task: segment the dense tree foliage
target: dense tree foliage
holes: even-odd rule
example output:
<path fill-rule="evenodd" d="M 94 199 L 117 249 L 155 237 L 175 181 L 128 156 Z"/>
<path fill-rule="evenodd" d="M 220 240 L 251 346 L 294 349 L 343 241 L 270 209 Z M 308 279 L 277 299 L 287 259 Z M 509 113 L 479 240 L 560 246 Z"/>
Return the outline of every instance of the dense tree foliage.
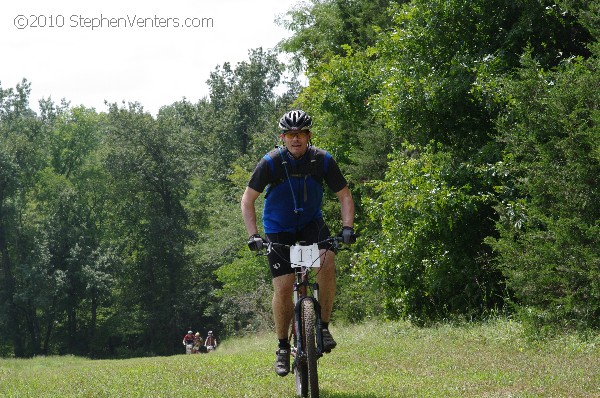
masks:
<path fill-rule="evenodd" d="M 541 326 L 549 324 L 563 324 L 573 327 L 597 327 L 600 308 L 599 274 L 600 256 L 600 213 L 599 204 L 600 147 L 599 138 L 600 96 L 599 47 L 595 44 L 591 49 L 595 55 L 585 60 L 580 57 L 566 59 L 559 67 L 551 71 L 544 70 L 528 53 L 523 56 L 523 66 L 515 78 L 506 82 L 505 90 L 512 100 L 499 121 L 499 129 L 502 133 L 501 140 L 506 143 L 503 162 L 497 166 L 506 174 L 502 195 L 503 199 L 497 206 L 500 237 L 491 243 L 500 255 L 499 262 L 516 297 L 523 305 L 522 312 L 534 330 L 542 330 Z"/>
<path fill-rule="evenodd" d="M 357 265 L 356 281 L 383 289 L 384 310 L 388 317 L 408 317 L 422 321 L 447 318 L 457 314 L 474 318 L 502 308 L 503 300 L 519 290 L 517 303 L 528 303 L 544 313 L 563 299 L 573 302 L 566 286 L 553 289 L 557 297 L 528 302 L 527 297 L 534 290 L 521 284 L 530 281 L 544 290 L 542 277 L 531 279 L 513 259 L 522 257 L 532 243 L 509 245 L 509 238 L 490 244 L 505 233 L 502 228 L 505 213 L 533 199 L 521 186 L 521 177 L 529 186 L 532 178 L 522 173 L 537 167 L 522 156 L 506 165 L 514 156 L 513 128 L 505 119 L 519 127 L 526 121 L 514 120 L 523 114 L 536 124 L 547 110 L 546 98 L 528 92 L 532 85 L 518 85 L 522 54 L 530 54 L 542 76 L 549 69 L 562 76 L 564 63 L 572 59 L 596 59 L 589 44 L 597 42 L 598 7 L 594 2 L 556 1 L 424 1 L 389 2 L 385 21 L 379 27 L 375 42 L 342 39 L 350 35 L 359 38 L 361 33 L 348 30 L 334 39 L 320 27 L 343 23 L 340 1 L 323 1 L 289 13 L 288 25 L 296 34 L 281 47 L 296 54 L 306 66 L 309 85 L 300 95 L 300 103 L 316 115 L 325 144 L 341 156 L 364 206 L 358 218 L 363 236 L 371 240 L 361 251 Z M 594 275 L 583 270 L 593 269 L 599 255 L 582 243 L 575 245 L 587 255 L 577 257 L 568 268 L 572 272 L 585 259 L 582 272 L 588 276 L 579 284 L 591 288 Z M 576 113 L 595 113 L 596 99 L 580 89 L 573 97 L 582 99 Z M 555 106 L 547 120 L 571 120 L 574 116 L 567 117 L 568 108 Z M 556 264 L 557 260 L 540 256 L 535 261 Z M 365 8 L 366 1 L 351 1 L 355 9 Z M 586 159 L 586 172 L 594 174 L 593 163 Z M 569 316 L 584 320 L 584 313 L 570 311 Z M 594 118 L 590 117 L 590 135 L 596 134 Z M 565 86 L 576 76 L 568 72 L 564 77 Z M 546 193 L 543 208 L 555 201 Z M 518 91 L 530 101 L 516 102 Z M 593 291 L 581 290 L 577 294 L 593 297 Z M 582 226 L 593 243 L 593 230 Z M 543 272 L 530 262 L 530 273 Z M 556 85 L 545 86 L 558 96 Z M 321 47 L 330 47 L 331 52 L 315 51 Z M 580 67 L 581 75 L 594 69 Z M 545 173 L 539 173 L 539 182 L 543 185 Z M 532 148 L 521 145 L 525 154 Z M 571 164 L 570 159 L 558 164 Z"/>
<path fill-rule="evenodd" d="M 600 244 L 598 175 L 600 168 L 598 43 L 600 12 L 597 2 L 570 0 L 415 0 L 409 1 L 315 0 L 295 6 L 281 21 L 293 34 L 279 46 L 294 59 L 287 67 L 288 92 L 280 92 L 286 69 L 273 51 L 251 50 L 246 62 L 218 65 L 208 78 L 209 96 L 193 104 L 185 100 L 163 107 L 155 117 L 144 111 L 142 104 L 109 104 L 106 112 L 43 99 L 38 115 L 29 106 L 30 84 L 24 80 L 13 88 L 0 88 L 0 355 L 24 356 L 59 353 L 108 357 L 178 353 L 185 330 L 217 331 L 219 337 L 270 328 L 270 279 L 265 259 L 245 249 L 245 233 L 238 202 L 254 165 L 277 141 L 277 118 L 290 107 L 302 107 L 314 116 L 314 142 L 332 152 L 348 178 L 357 204 L 356 226 L 361 236 L 353 251 L 338 254 L 339 282 L 334 321 L 358 322 L 370 316 L 410 319 L 421 324 L 442 319 L 476 319 L 510 309 L 535 331 L 546 330 L 541 326 L 598 328 Z M 341 226 L 335 195 L 329 191 L 323 214 L 334 231 Z M 309 83 L 301 88 L 294 73 L 303 72 Z"/>
<path fill-rule="evenodd" d="M 259 306 L 247 305 L 245 319 L 238 321 L 245 293 L 268 283 L 250 279 L 242 291 L 224 274 L 219 282 L 215 270 L 240 260 L 240 244 L 245 234 L 239 211 L 239 199 L 252 164 L 276 142 L 276 119 L 289 103 L 287 92 L 278 98 L 274 93 L 283 71 L 274 53 L 259 49 L 250 51 L 248 61 L 216 68 L 208 81 L 212 96 L 193 105 L 185 100 L 162 108 L 156 118 L 144 111 L 142 104 L 109 104 L 107 113 L 43 100 L 41 116 L 31 111 L 28 104 L 29 84 L 25 80 L 14 89 L 1 90 L 1 134 L 0 235 L 2 293 L 0 319 L 2 354 L 12 351 L 17 356 L 53 353 L 87 354 L 97 356 L 168 354 L 178 352 L 182 334 L 192 327 L 204 333 L 213 328 L 223 337 L 247 326 Z"/>
<path fill-rule="evenodd" d="M 485 174 L 453 158 L 452 154 L 439 145 L 423 147 L 419 154 L 414 146 L 405 148 L 404 152 L 391 157 L 385 179 L 374 183 L 376 197 L 366 199 L 368 215 L 380 226 L 376 239 L 362 255 L 362 272 L 380 288 L 386 312 L 391 317 L 406 317 L 420 323 L 432 319 L 447 318 L 458 315 L 478 317 L 499 306 L 503 297 L 499 280 L 501 275 L 493 266 L 490 255 L 479 242 L 493 232 L 490 208 L 491 195 L 482 194 L 480 180 L 487 182 Z M 462 184 L 468 179 L 474 184 Z"/>

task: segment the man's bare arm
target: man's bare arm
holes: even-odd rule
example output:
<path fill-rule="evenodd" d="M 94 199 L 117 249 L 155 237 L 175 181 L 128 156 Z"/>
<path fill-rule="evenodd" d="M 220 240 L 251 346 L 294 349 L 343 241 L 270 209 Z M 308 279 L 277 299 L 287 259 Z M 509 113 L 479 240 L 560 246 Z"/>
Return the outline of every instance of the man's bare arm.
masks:
<path fill-rule="evenodd" d="M 253 235 L 258 233 L 256 218 L 255 201 L 261 193 L 249 187 L 247 187 L 242 197 L 241 202 L 241 209 L 243 218 L 247 231 L 249 235 Z"/>
<path fill-rule="evenodd" d="M 353 227 L 354 223 L 354 215 L 355 209 L 353 199 L 350 191 L 347 186 L 342 189 L 336 193 L 341 205 L 341 214 L 343 226 Z"/>

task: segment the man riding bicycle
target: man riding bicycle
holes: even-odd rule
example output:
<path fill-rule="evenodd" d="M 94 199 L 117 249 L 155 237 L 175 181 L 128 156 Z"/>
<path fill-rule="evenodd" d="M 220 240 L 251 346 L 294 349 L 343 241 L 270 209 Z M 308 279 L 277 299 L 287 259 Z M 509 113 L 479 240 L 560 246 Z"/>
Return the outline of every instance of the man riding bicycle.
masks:
<path fill-rule="evenodd" d="M 194 339 L 194 335 L 192 331 L 190 330 L 184 337 L 182 342 L 184 346 L 185 347 L 186 347 L 186 354 L 191 354 L 191 348 L 188 353 L 188 349 L 187 347 L 193 347 Z"/>
<path fill-rule="evenodd" d="M 212 331 L 209 331 L 207 337 L 205 341 L 205 345 L 206 345 L 208 351 L 212 351 L 216 349 L 217 345 L 217 341 Z"/>
<path fill-rule="evenodd" d="M 323 219 L 321 208 L 323 196 L 323 181 L 335 193 L 341 205 L 342 230 L 340 234 L 346 244 L 353 240 L 354 204 L 347 182 L 334 159 L 327 151 L 315 147 L 310 143 L 312 118 L 302 110 L 293 110 L 283 115 L 279 122 L 284 147 L 279 147 L 266 154 L 257 164 L 241 200 L 241 209 L 246 228 L 250 236 L 248 245 L 251 250 L 261 249 L 264 239 L 258 234 L 255 206 L 255 201 L 266 188 L 263 216 L 263 226 L 267 241 L 289 245 L 301 241 L 316 243 L 324 240 L 330 236 L 330 231 Z M 290 372 L 290 345 L 288 333 L 294 310 L 292 295 L 295 278 L 289 259 L 289 252 L 282 248 L 273 248 L 268 255 L 274 290 L 272 304 L 276 333 L 279 341 L 274 368 L 278 375 L 285 376 Z M 336 288 L 334 252 L 320 246 L 321 265 L 316 280 L 319 285 L 323 343 L 324 352 L 329 352 L 337 345 L 328 329 Z"/>

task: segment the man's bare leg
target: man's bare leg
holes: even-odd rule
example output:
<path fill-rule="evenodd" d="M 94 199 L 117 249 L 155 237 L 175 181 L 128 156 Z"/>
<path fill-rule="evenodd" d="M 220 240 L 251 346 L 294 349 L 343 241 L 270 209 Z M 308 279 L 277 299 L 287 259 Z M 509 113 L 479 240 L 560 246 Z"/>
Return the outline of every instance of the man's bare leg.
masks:
<path fill-rule="evenodd" d="M 335 254 L 331 251 L 320 250 L 322 260 L 320 269 L 318 269 L 317 282 L 319 285 L 319 301 L 321 308 L 321 318 L 323 322 L 329 322 L 331 316 L 336 290 L 335 259 Z"/>
<path fill-rule="evenodd" d="M 321 250 L 321 267 L 318 272 L 317 277 L 317 281 L 319 285 L 319 300 L 321 307 L 321 312 L 323 347 L 324 352 L 330 352 L 337 344 L 329 332 L 328 327 L 332 311 L 336 291 L 335 256 L 333 252 L 329 251 Z"/>
<path fill-rule="evenodd" d="M 293 290 L 293 286 L 295 278 L 294 273 L 273 278 L 273 284 L 274 292 L 272 302 L 272 306 L 275 328 L 278 339 L 285 339 L 289 337 L 288 335 L 291 321 L 293 317 L 294 309 L 292 296 Z"/>
<path fill-rule="evenodd" d="M 277 336 L 279 340 L 279 348 L 276 354 L 276 358 L 274 366 L 275 372 L 280 376 L 286 376 L 290 370 L 290 348 L 288 338 L 288 333 L 290 328 L 290 324 L 294 311 L 292 296 L 295 274 L 289 274 L 274 278 L 273 281 L 274 292 L 272 302 L 273 314 Z"/>

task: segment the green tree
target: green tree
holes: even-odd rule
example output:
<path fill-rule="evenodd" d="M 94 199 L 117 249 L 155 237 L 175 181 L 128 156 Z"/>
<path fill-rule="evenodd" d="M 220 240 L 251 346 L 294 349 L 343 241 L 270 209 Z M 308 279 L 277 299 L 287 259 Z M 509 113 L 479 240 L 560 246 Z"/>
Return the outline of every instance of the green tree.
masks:
<path fill-rule="evenodd" d="M 238 156 L 248 154 L 254 156 L 260 156 L 256 151 L 255 147 L 263 148 L 265 144 L 265 137 L 269 137 L 275 129 L 269 126 L 276 126 L 274 122 L 274 116 L 276 108 L 274 90 L 280 82 L 283 71 L 283 66 L 278 60 L 274 52 L 265 52 L 260 48 L 249 51 L 249 60 L 240 62 L 233 69 L 229 63 L 217 67 L 207 82 L 210 90 L 210 103 L 211 111 L 208 115 L 211 125 L 207 135 L 204 139 L 208 141 L 208 150 L 212 159 L 220 159 L 213 170 L 224 178 L 230 171 L 231 165 Z M 267 138 L 271 146 L 274 141 Z"/>
<path fill-rule="evenodd" d="M 464 252 L 466 266 L 456 258 L 450 259 L 457 268 L 462 263 L 482 284 L 480 297 L 488 301 L 482 304 L 471 299 L 469 307 L 454 304 L 434 310 L 422 304 L 414 307 L 393 300 L 401 314 L 419 318 L 463 311 L 470 315 L 479 311 L 484 312 L 498 304 L 494 298 L 503 285 L 500 273 L 489 270 L 492 253 L 482 240 L 488 235 L 495 236 L 490 219 L 495 216 L 492 199 L 498 179 L 488 166 L 500 160 L 502 143 L 496 141 L 496 119 L 505 105 L 496 77 L 510 74 L 519 64 L 519 56 L 528 46 L 542 66 L 551 67 L 572 55 L 590 56 L 586 44 L 592 40 L 589 30 L 575 17 L 583 13 L 584 5 L 566 1 L 560 6 L 551 1 L 528 1 L 515 3 L 503 0 L 462 1 L 415 1 L 404 4 L 391 4 L 388 22 L 378 30 L 375 42 L 363 47 L 347 40 L 328 53 L 310 50 L 310 43 L 325 43 L 329 33 L 319 28 L 343 19 L 330 2 L 322 2 L 302 14 L 309 17 L 293 27 L 307 36 L 306 46 L 292 40 L 284 47 L 307 59 L 309 86 L 301 95 L 301 100 L 324 124 L 320 126 L 328 135 L 322 140 L 341 153 L 342 167 L 354 171 L 350 181 L 362 185 L 358 190 L 364 202 L 385 203 L 383 191 L 372 192 L 372 185 L 362 183 L 374 178 L 394 185 L 396 174 L 385 160 L 388 152 L 399 151 L 399 143 L 405 141 L 416 146 L 416 153 L 429 153 L 425 149 L 432 141 L 443 144 L 443 151 L 452 157 L 452 168 L 457 175 L 442 173 L 435 181 L 450 192 L 462 192 L 457 198 L 466 202 L 462 208 L 458 202 L 452 209 L 471 223 L 466 232 L 471 232 L 473 250 Z M 420 222 L 432 225 L 426 212 L 403 226 L 411 233 L 422 238 L 431 249 L 445 247 L 456 248 L 454 234 L 430 233 L 424 236 L 419 229 Z M 381 230 L 381 219 L 405 216 L 400 213 L 384 213 L 373 220 L 363 216 L 359 207 L 358 220 L 364 235 L 376 237 L 389 233 Z M 437 299 L 430 302 L 442 306 L 461 296 L 460 292 L 437 290 Z M 409 281 L 400 279 L 402 274 L 378 274 L 393 297 L 393 277 L 402 286 L 408 286 Z M 436 251 L 422 250 L 423 261 L 438 261 Z M 413 292 L 432 294 L 428 287 L 419 287 L 417 277 Z M 410 235 L 395 234 L 404 237 L 396 244 L 410 246 Z M 474 204 L 481 217 L 468 216 L 468 211 Z M 355 148 L 363 144 L 374 156 Z M 431 175 L 420 184 L 432 184 Z M 386 166 L 391 168 L 386 177 L 382 174 Z M 404 201 L 403 196 L 395 196 L 394 201 Z M 455 286 L 449 273 L 448 285 Z M 363 269 L 363 277 L 368 278 L 368 271 Z M 486 268 L 480 271 L 473 264 Z"/>
<path fill-rule="evenodd" d="M 42 101 L 42 116 L 36 119 L 41 126 L 36 161 L 38 168 L 22 191 L 17 221 L 19 238 L 13 250 L 15 285 L 14 301 L 24 319 L 22 329 L 28 355 L 55 352 L 87 354 L 90 340 L 90 332 L 95 328 L 94 304 L 90 310 L 87 303 L 98 303 L 98 296 L 90 297 L 87 287 L 90 282 L 81 271 L 90 265 L 92 254 L 97 251 L 102 239 L 101 223 L 105 215 L 104 205 L 106 197 L 102 188 L 102 176 L 99 163 L 93 161 L 90 155 L 99 148 L 100 137 L 100 117 L 95 112 L 81 107 L 70 110 L 66 103 L 57 108 L 49 101 Z"/>
<path fill-rule="evenodd" d="M 365 278 L 381 289 L 387 317 L 393 318 L 404 317 L 420 322 L 445 319 L 459 315 L 478 317 L 492 309 L 500 307 L 503 299 L 498 283 L 499 274 L 491 264 L 489 253 L 482 240 L 493 230 L 489 203 L 494 197 L 481 193 L 481 181 L 486 179 L 485 173 L 468 167 L 453 159 L 452 154 L 438 145 L 425 147 L 421 152 L 410 146 L 392 157 L 385 179 L 374 183 L 376 196 L 367 200 L 367 213 L 373 223 L 380 226 L 381 230 L 361 255 L 360 267 Z M 468 179 L 474 184 L 458 185 Z M 482 218 L 488 225 L 482 229 Z"/>
<path fill-rule="evenodd" d="M 291 37 L 282 41 L 279 46 L 282 51 L 292 54 L 301 70 L 303 66 L 310 83 L 300 94 L 297 104 L 311 114 L 315 121 L 314 128 L 316 132 L 315 142 L 333 153 L 352 182 L 382 177 L 386 164 L 386 155 L 401 143 L 381 121 L 375 120 L 370 104 L 372 97 L 380 91 L 381 70 L 373 66 L 378 54 L 370 48 L 376 44 L 381 33 L 392 27 L 393 19 L 387 10 L 392 6 L 406 1 L 393 1 L 331 0 L 306 3 L 289 11 L 279 22 L 293 33 Z M 358 185 L 356 194 L 360 200 L 363 188 Z"/>
<path fill-rule="evenodd" d="M 186 307 L 181 300 L 180 286 L 184 276 L 182 272 L 188 260 L 184 246 L 193 236 L 188 227 L 188 216 L 183 204 L 190 188 L 189 136 L 189 132 L 180 128 L 171 113 L 159 113 L 156 120 L 149 114 L 144 112 L 139 104 L 131 104 L 126 108 L 120 108 L 113 104 L 109 108 L 108 119 L 109 127 L 104 164 L 111 177 L 116 220 L 112 226 L 118 230 L 119 247 L 124 269 L 119 281 L 120 297 L 120 309 L 130 315 L 129 334 L 135 336 L 146 351 L 158 354 L 172 354 L 178 345 L 180 325 L 179 312 Z"/>
<path fill-rule="evenodd" d="M 523 58 L 523 64 L 518 76 L 505 83 L 505 94 L 511 101 L 500 121 L 501 140 L 506 144 L 504 161 L 497 166 L 507 177 L 501 192 L 504 200 L 498 204 L 500 239 L 490 241 L 499 254 L 499 262 L 519 303 L 523 305 L 522 313 L 533 331 L 543 330 L 543 326 L 599 327 L 600 303 L 599 277 L 600 253 L 600 222 L 598 180 L 600 173 L 599 119 L 600 111 L 599 47 L 597 43 L 591 47 L 595 54 L 587 60 L 580 57 L 566 60 L 555 70 L 545 70 L 527 53 Z"/>
<path fill-rule="evenodd" d="M 101 164 L 95 155 L 102 141 L 103 125 L 103 118 L 92 109 L 78 107 L 61 110 L 54 120 L 48 139 L 47 149 L 49 157 L 49 166 L 40 178 L 38 190 L 35 195 L 44 218 L 38 221 L 37 227 L 46 236 L 50 255 L 50 268 L 54 273 L 62 271 L 60 289 L 54 298 L 53 315 L 58 317 L 64 311 L 67 315 L 64 328 L 67 339 L 65 352 L 81 354 L 89 352 L 90 332 L 95 330 L 95 322 L 98 303 L 98 290 L 88 289 L 89 285 L 94 283 L 89 272 L 102 245 L 105 231 L 101 231 L 101 225 L 107 219 L 106 208 L 108 199 L 103 188 L 105 177 L 101 169 Z"/>
<path fill-rule="evenodd" d="M 392 20 L 387 12 L 390 5 L 404 3 L 408 1 L 372 0 L 312 0 L 309 2 L 301 3 L 289 11 L 279 19 L 279 23 L 294 34 L 289 38 L 282 40 L 279 46 L 283 51 L 294 54 L 294 64 L 297 72 L 305 66 L 309 71 L 336 56 L 344 56 L 347 51 L 346 47 L 356 50 L 362 50 L 375 44 L 380 31 L 388 29 L 391 25 Z"/>
<path fill-rule="evenodd" d="M 444 143 L 457 155 L 467 159 L 487 145 L 494 133 L 494 123 L 498 110 L 497 106 L 492 106 L 479 96 L 476 88 L 491 76 L 503 74 L 518 66 L 518 58 L 528 45 L 533 49 L 534 55 L 545 67 L 556 65 L 559 61 L 572 55 L 590 54 L 584 44 L 590 40 L 589 33 L 568 13 L 564 13 L 551 1 L 534 1 L 514 2 L 499 0 L 466 1 L 462 0 L 429 2 L 417 0 L 395 10 L 394 29 L 382 36 L 376 46 L 379 57 L 376 67 L 382 71 L 381 90 L 373 99 L 373 109 L 387 126 L 413 143 L 425 145 L 431 140 Z"/>
<path fill-rule="evenodd" d="M 35 174 L 40 167 L 40 133 L 43 127 L 29 107 L 30 84 L 25 79 L 14 89 L 0 89 L 0 262 L 2 290 L 0 297 L 0 327 L 3 335 L 12 347 L 15 356 L 21 357 L 26 355 L 25 335 L 20 331 L 24 330 L 24 315 L 15 297 L 18 292 L 17 278 L 18 254 L 19 243 L 24 239 L 20 229 L 21 224 L 20 219 L 24 204 L 23 198 L 26 191 L 32 185 Z"/>

